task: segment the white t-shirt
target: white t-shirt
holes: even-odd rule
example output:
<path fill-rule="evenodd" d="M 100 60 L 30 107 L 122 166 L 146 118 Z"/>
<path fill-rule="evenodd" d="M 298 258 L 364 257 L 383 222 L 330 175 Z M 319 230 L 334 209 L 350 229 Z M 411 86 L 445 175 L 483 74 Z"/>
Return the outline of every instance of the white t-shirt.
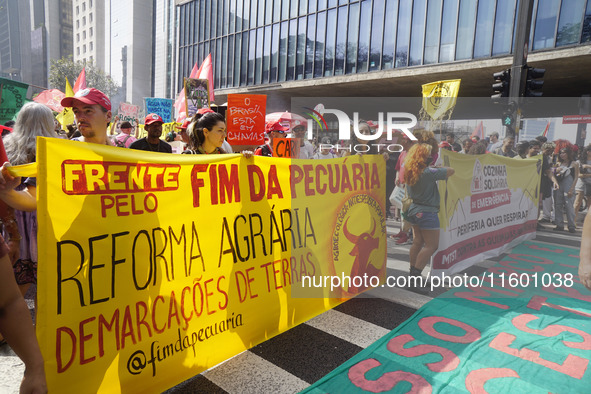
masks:
<path fill-rule="evenodd" d="M 305 140 L 304 141 L 304 145 L 300 147 L 300 152 L 299 159 L 309 159 L 313 158 L 314 154 L 314 147 L 309 141 Z"/>

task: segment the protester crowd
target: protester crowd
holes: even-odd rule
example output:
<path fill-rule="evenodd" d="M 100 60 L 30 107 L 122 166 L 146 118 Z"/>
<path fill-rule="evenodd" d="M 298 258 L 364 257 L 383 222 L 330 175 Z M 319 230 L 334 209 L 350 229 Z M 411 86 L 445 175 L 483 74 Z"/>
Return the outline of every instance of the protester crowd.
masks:
<path fill-rule="evenodd" d="M 143 121 L 146 137 L 138 138 L 139 119 L 135 119 L 135 125 L 112 116 L 110 99 L 98 89 L 89 88 L 63 99 L 60 105 L 72 108 L 76 121 L 63 132 L 49 109 L 42 104 L 30 103 L 23 106 L 15 122 L 7 125 L 13 131 L 2 135 L 9 164 L 5 164 L 0 171 L 0 218 L 3 224 L 3 232 L 0 236 L 0 281 L 0 331 L 27 366 L 21 392 L 45 392 L 45 381 L 41 354 L 35 338 L 32 322 L 23 298 L 30 286 L 36 282 L 37 267 L 36 178 L 13 178 L 8 171 L 9 166 L 35 162 L 36 137 L 61 138 L 122 148 L 164 153 L 205 154 L 224 154 L 234 152 L 227 140 L 226 122 L 224 116 L 209 109 L 203 109 L 162 138 L 164 120 L 157 114 L 148 114 Z M 447 133 L 444 141 L 438 141 L 433 132 L 422 129 L 414 129 L 415 142 L 400 132 L 395 142 L 402 148 L 398 153 L 381 149 L 378 141 L 365 137 L 375 133 L 375 124 L 361 120 L 357 126 L 356 142 L 369 148 L 357 153 L 344 140 L 338 143 L 325 136 L 318 141 L 308 140 L 303 122 L 270 121 L 265 125 L 265 144 L 254 148 L 254 154 L 260 156 L 273 156 L 273 141 L 288 136 L 299 139 L 299 159 L 328 159 L 357 154 L 382 155 L 386 163 L 386 194 L 403 193 L 413 200 L 402 218 L 400 207 L 391 206 L 390 198 L 386 199 L 387 216 L 401 222 L 400 232 L 393 236 L 397 245 L 412 242 L 410 253 L 410 275 L 419 275 L 439 245 L 439 196 L 436 182 L 454 174 L 454 169 L 436 166 L 441 148 L 464 154 L 495 154 L 514 159 L 524 159 L 538 156 L 542 158 L 541 176 L 540 223 L 554 223 L 554 230 L 576 232 L 579 207 L 588 207 L 591 202 L 591 145 L 581 149 L 567 140 L 548 141 L 543 136 L 516 144 L 513 137 L 500 138 L 496 131 L 484 139 L 470 137 L 459 143 L 453 133 Z M 243 150 L 243 154 L 247 159 L 253 155 L 250 150 Z"/>

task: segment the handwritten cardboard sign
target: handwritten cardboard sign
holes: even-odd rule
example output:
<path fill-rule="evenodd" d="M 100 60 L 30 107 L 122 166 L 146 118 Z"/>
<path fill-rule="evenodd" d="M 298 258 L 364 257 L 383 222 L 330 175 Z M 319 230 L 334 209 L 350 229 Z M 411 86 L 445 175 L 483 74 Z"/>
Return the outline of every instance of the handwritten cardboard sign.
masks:
<path fill-rule="evenodd" d="M 266 95 L 229 94 L 228 98 L 227 122 L 228 136 L 228 142 L 232 145 L 260 145 L 264 143 L 265 120 L 266 106 Z"/>
<path fill-rule="evenodd" d="M 123 102 L 119 104 L 118 114 L 120 123 L 125 121 L 129 122 L 134 126 L 138 126 L 136 121 L 139 117 L 139 113 L 140 109 L 139 106 Z"/>
<path fill-rule="evenodd" d="M 300 139 L 296 138 L 274 138 L 273 141 L 273 157 L 290 158 L 299 158 L 300 150 Z"/>
<path fill-rule="evenodd" d="M 151 113 L 155 113 L 159 115 L 163 119 L 164 123 L 168 123 L 172 122 L 172 116 L 173 100 L 164 98 L 144 98 L 146 110 L 147 114 Z"/>
<path fill-rule="evenodd" d="M 184 78 L 185 96 L 186 101 L 187 117 L 189 118 L 196 114 L 199 109 L 204 108 L 210 108 L 208 79 L 202 79 Z"/>

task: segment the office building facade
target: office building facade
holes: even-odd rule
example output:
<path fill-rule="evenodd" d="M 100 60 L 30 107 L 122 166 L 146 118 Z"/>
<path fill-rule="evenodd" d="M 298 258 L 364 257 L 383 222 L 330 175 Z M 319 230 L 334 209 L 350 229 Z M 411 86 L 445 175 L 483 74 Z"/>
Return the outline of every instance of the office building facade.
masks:
<path fill-rule="evenodd" d="M 281 95 L 283 91 L 292 95 L 378 95 L 415 96 L 420 93 L 420 84 L 455 75 L 463 78 L 463 94 L 470 96 L 490 96 L 491 73 L 512 64 L 519 0 L 374 0 L 356 1 L 334 0 L 205 0 L 177 1 L 179 12 L 179 37 L 177 90 L 181 87 L 182 77 L 188 75 L 195 62 L 200 62 L 211 52 L 213 60 L 216 95 L 252 92 Z M 558 63 L 580 76 L 580 68 L 591 65 L 591 0 L 556 1 L 534 0 L 528 61 L 550 68 Z M 589 94 L 574 79 L 561 81 L 572 87 L 569 95 Z M 563 95 L 566 88 L 549 84 L 548 92 Z"/>

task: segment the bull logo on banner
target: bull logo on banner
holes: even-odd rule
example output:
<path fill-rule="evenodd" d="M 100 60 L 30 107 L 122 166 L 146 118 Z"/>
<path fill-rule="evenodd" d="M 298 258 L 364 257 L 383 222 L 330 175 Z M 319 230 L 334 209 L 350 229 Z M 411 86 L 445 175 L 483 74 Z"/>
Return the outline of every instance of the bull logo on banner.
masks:
<path fill-rule="evenodd" d="M 370 232 L 364 232 L 358 235 L 355 235 L 350 232 L 348 228 L 348 222 L 349 218 L 347 218 L 343 228 L 343 233 L 348 241 L 349 241 L 354 245 L 349 254 L 355 258 L 351 270 L 351 276 L 359 277 L 364 273 L 371 275 L 377 275 L 378 271 L 370 262 L 370 256 L 373 251 L 378 249 L 379 245 L 379 238 L 375 236 L 376 224 L 375 219 L 372 218 L 372 228 Z M 347 291 L 352 294 L 357 294 L 365 288 L 356 287 L 351 283 L 348 288 Z"/>

